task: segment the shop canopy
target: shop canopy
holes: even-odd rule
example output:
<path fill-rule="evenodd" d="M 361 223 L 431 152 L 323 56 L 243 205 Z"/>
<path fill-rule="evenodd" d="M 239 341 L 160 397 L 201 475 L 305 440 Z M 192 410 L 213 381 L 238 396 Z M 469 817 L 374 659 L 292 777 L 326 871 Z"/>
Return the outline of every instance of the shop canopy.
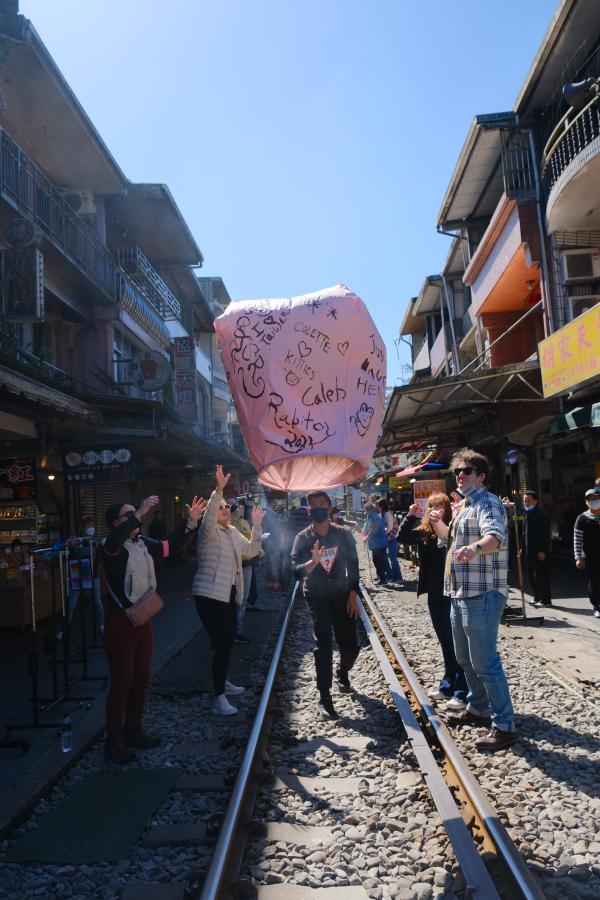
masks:
<path fill-rule="evenodd" d="M 69 396 L 54 388 L 35 381 L 21 374 L 0 366 L 0 386 L 15 395 L 24 397 L 28 400 L 52 408 L 61 413 L 93 421 L 97 419 L 97 415 L 94 409 L 81 401 Z"/>
<path fill-rule="evenodd" d="M 443 469 L 447 468 L 447 464 L 436 462 L 426 462 L 403 469 L 394 471 L 394 475 L 397 477 L 411 476 L 421 471 L 426 471 Z"/>
<path fill-rule="evenodd" d="M 406 442 L 426 439 L 431 443 L 442 443 L 444 447 L 480 444 L 499 435 L 499 411 L 531 403 L 539 404 L 544 399 L 541 389 L 539 365 L 536 359 L 499 367 L 469 371 L 453 376 L 411 383 L 394 389 L 386 411 L 375 456 L 394 454 Z"/>

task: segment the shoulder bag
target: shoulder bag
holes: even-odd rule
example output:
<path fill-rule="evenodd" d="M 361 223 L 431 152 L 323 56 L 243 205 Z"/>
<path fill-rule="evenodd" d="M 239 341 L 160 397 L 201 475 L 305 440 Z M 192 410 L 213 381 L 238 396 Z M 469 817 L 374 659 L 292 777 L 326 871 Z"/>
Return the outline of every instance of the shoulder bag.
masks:
<path fill-rule="evenodd" d="M 149 588 L 140 598 L 137 602 L 126 608 L 119 600 L 112 589 L 104 573 L 104 579 L 109 592 L 117 605 L 124 613 L 134 628 L 141 627 L 163 609 L 164 603 L 162 599 L 155 589 L 150 585 L 150 568 L 148 574 Z"/>

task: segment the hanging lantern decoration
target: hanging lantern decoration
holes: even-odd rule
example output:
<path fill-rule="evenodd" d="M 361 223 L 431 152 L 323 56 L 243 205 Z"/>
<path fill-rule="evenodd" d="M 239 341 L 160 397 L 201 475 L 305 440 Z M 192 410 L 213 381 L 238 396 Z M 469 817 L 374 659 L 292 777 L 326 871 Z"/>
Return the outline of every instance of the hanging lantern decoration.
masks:
<path fill-rule="evenodd" d="M 325 290 L 288 299 L 233 302 L 215 322 L 218 345 L 244 438 L 261 483 L 274 490 L 301 491 L 330 488 L 359 481 L 366 475 L 380 431 L 385 402 L 386 348 L 363 301 L 346 287 L 339 285 Z"/>

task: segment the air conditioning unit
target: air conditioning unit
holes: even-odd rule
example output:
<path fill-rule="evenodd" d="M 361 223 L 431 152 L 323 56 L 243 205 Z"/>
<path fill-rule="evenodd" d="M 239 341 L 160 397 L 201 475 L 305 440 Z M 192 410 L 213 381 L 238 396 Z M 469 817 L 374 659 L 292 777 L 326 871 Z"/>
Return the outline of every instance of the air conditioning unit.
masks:
<path fill-rule="evenodd" d="M 588 295 L 574 296 L 570 297 L 572 314 L 571 318 L 573 319 L 587 311 L 600 302 L 600 294 L 590 294 Z"/>
<path fill-rule="evenodd" d="M 96 204 L 94 194 L 90 191 L 79 191 L 77 192 L 63 191 L 62 196 L 66 203 L 80 216 L 91 216 L 96 214 Z"/>
<path fill-rule="evenodd" d="M 583 249 L 575 249 L 562 251 L 562 266 L 563 282 L 566 284 L 598 278 L 600 278 L 600 248 L 587 248 Z"/>

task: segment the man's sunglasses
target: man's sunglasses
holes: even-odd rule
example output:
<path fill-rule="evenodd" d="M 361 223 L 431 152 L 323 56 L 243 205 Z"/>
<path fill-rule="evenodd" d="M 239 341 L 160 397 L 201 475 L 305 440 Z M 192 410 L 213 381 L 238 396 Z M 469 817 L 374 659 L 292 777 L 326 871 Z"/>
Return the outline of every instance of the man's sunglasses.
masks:
<path fill-rule="evenodd" d="M 475 471 L 475 467 L 471 466 L 467 466 L 465 467 L 453 469 L 453 473 L 456 478 L 461 474 L 470 475 Z"/>

